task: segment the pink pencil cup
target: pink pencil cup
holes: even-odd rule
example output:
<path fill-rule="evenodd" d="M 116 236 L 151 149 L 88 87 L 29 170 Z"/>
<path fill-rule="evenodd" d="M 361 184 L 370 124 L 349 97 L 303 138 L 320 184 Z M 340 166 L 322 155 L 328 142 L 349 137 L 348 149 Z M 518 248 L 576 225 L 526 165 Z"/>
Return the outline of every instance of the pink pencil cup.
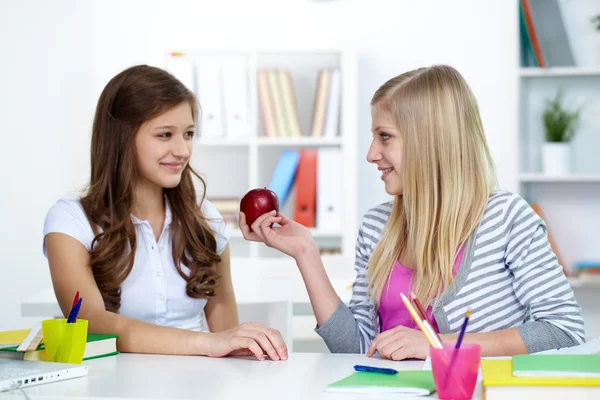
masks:
<path fill-rule="evenodd" d="M 444 343 L 444 349 L 439 349 L 430 347 L 430 354 L 433 374 L 436 391 L 439 399 L 452 400 L 464 400 L 471 399 L 476 385 L 480 363 L 481 345 L 463 343 L 457 351 L 454 344 Z"/>

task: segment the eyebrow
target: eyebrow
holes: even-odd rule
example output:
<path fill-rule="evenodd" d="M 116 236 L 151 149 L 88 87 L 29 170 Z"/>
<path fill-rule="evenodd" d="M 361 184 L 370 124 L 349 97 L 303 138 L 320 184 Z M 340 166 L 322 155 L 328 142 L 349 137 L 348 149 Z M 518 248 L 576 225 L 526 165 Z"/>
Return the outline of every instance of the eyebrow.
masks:
<path fill-rule="evenodd" d="M 382 130 L 387 132 L 389 131 L 393 131 L 394 129 L 393 127 L 389 126 L 378 126 L 374 129 L 372 129 L 372 132 L 380 131 Z"/>
<path fill-rule="evenodd" d="M 159 126 L 156 126 L 152 129 L 175 129 L 178 127 L 171 125 L 163 125 Z M 192 124 L 185 128 L 186 129 L 194 128 L 195 126 L 196 125 Z"/>

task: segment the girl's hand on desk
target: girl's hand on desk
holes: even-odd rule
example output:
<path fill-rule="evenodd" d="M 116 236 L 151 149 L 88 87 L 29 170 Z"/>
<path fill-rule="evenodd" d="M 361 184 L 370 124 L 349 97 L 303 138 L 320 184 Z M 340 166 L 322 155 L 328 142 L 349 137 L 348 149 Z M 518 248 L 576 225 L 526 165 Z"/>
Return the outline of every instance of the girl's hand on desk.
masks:
<path fill-rule="evenodd" d="M 420 330 L 416 330 L 401 326 L 396 327 L 378 334 L 373 341 L 368 349 L 367 356 L 371 357 L 377 350 L 383 358 L 394 360 L 401 360 L 409 358 L 425 359 L 429 353 L 429 343 L 424 335 Z"/>
<path fill-rule="evenodd" d="M 225 331 L 210 334 L 210 338 L 207 355 L 211 357 L 238 356 L 249 356 L 254 355 L 261 361 L 265 359 L 265 352 L 273 360 L 286 360 L 288 357 L 287 347 L 281 335 L 277 330 L 253 322 L 251 323 L 244 323 L 235 328 Z"/>
<path fill-rule="evenodd" d="M 262 215 L 249 227 L 246 222 L 246 218 L 244 213 L 240 212 L 239 224 L 244 238 L 251 241 L 263 242 L 268 246 L 276 249 L 296 259 L 314 244 L 310 230 L 302 225 L 294 221 L 289 219 L 282 214 L 273 211 Z M 281 226 L 272 226 L 273 223 L 277 223 Z"/>

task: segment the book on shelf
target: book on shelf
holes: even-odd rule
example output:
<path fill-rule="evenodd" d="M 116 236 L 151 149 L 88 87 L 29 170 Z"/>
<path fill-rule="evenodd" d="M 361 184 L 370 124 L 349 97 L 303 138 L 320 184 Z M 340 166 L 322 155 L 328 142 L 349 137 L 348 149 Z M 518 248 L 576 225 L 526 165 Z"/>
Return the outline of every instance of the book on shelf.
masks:
<path fill-rule="evenodd" d="M 341 74 L 339 68 L 323 69 L 318 72 L 317 82 L 314 99 L 310 136 L 317 137 L 334 137 L 338 135 L 342 88 L 341 81 Z"/>
<path fill-rule="evenodd" d="M 521 34 L 521 44 L 522 48 L 521 61 L 523 66 L 555 67 L 562 66 L 574 66 L 575 62 L 558 0 L 519 0 L 519 7 Z"/>
<path fill-rule="evenodd" d="M 237 229 L 239 226 L 239 221 L 240 199 L 236 197 L 224 197 L 222 198 L 216 197 L 208 199 L 221 215 L 225 223 L 229 229 Z"/>
<path fill-rule="evenodd" d="M 262 69 L 257 71 L 257 85 L 260 113 L 263 126 L 263 135 L 269 137 L 298 137 L 302 136 L 298 115 L 295 94 L 292 77 L 290 71 L 279 69 Z"/>

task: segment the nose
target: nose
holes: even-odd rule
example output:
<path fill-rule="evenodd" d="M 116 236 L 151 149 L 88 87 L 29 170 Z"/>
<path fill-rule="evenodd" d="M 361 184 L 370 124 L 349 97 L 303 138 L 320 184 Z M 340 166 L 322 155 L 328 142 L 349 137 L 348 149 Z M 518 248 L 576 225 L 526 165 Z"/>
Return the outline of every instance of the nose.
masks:
<path fill-rule="evenodd" d="M 377 162 L 378 161 L 382 158 L 379 147 L 376 141 L 372 140 L 371 144 L 368 151 L 366 158 L 368 162 L 373 163 Z"/>
<path fill-rule="evenodd" d="M 171 142 L 172 146 L 171 151 L 173 155 L 179 158 L 189 158 L 191 154 L 191 150 L 192 142 L 191 140 L 187 140 L 183 135 L 179 136 L 178 134 Z"/>

